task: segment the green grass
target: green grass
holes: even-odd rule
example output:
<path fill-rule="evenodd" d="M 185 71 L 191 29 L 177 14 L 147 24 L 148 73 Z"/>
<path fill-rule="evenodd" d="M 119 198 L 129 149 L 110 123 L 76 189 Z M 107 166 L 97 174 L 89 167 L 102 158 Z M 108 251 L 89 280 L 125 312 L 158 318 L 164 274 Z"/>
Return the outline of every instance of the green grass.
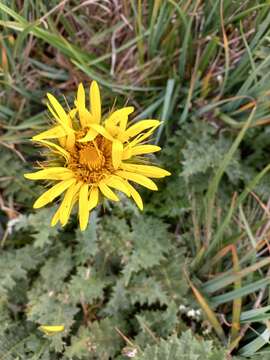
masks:
<path fill-rule="evenodd" d="M 270 1 L 195 0 L 141 1 L 100 1 L 96 2 L 27 0 L 22 2 L 5 0 L 0 3 L 0 143 L 1 147 L 0 198 L 1 271 L 0 280 L 0 317 L 3 324 L 0 334 L 6 347 L 0 350 L 0 356 L 37 359 L 123 359 L 126 345 L 136 349 L 142 359 L 154 346 L 162 353 L 174 334 L 180 339 L 186 329 L 192 328 L 197 338 L 213 340 L 216 348 L 222 347 L 227 357 L 240 355 L 246 357 L 267 356 L 269 349 L 269 205 L 270 185 L 269 166 L 270 80 Z M 129 202 L 114 206 L 107 205 L 91 219 L 92 223 L 86 235 L 79 234 L 75 217 L 66 230 L 48 228 L 47 220 L 51 213 L 50 208 L 37 212 L 32 211 L 32 202 L 42 188 L 25 180 L 21 174 L 31 169 L 40 158 L 39 150 L 28 141 L 36 133 L 46 128 L 49 120 L 45 105 L 45 93 L 64 94 L 69 103 L 73 99 L 78 83 L 88 84 L 94 79 L 98 81 L 102 89 L 103 106 L 110 109 L 115 100 L 117 108 L 127 103 L 136 107 L 135 120 L 150 117 L 164 120 L 153 141 L 163 147 L 163 152 L 156 159 L 174 174 L 159 185 L 160 191 L 155 194 L 144 193 L 145 211 L 140 215 Z M 66 325 L 66 333 L 44 339 L 37 329 L 40 324 L 54 320 L 61 321 Z M 178 310 L 183 304 L 191 308 L 202 309 L 204 316 L 197 320 Z M 143 244 L 139 241 L 144 235 L 136 223 L 148 223 L 148 232 Z M 88 283 L 86 276 L 87 270 L 92 274 Z"/>

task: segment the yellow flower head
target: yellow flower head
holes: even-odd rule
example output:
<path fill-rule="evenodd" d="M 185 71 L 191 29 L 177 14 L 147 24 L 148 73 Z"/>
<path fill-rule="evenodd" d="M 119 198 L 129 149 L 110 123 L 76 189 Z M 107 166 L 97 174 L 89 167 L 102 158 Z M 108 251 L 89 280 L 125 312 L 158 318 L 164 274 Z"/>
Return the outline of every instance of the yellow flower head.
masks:
<path fill-rule="evenodd" d="M 79 221 L 81 230 L 86 230 L 90 211 L 97 206 L 101 195 L 113 201 L 120 201 L 114 190 L 120 191 L 133 199 L 139 208 L 143 210 L 143 202 L 138 192 L 130 182 L 139 184 L 151 190 L 157 190 L 157 185 L 149 178 L 161 178 L 171 174 L 167 171 L 155 166 L 149 165 L 149 161 L 143 155 L 159 151 L 160 147 L 154 145 L 146 144 L 148 138 L 161 123 L 157 120 L 147 119 L 129 125 L 128 116 L 134 111 L 134 107 L 125 107 L 111 113 L 106 116 L 102 116 L 101 107 L 100 91 L 97 83 L 93 81 L 90 87 L 89 96 L 90 108 L 87 109 L 85 91 L 83 85 L 79 85 L 73 108 L 66 112 L 55 97 L 51 94 L 47 94 L 49 102 L 47 106 L 53 116 L 55 124 L 52 128 L 33 137 L 33 140 L 49 148 L 50 160 L 37 172 L 25 175 L 26 179 L 37 180 L 53 180 L 58 182 L 39 197 L 34 204 L 34 208 L 43 207 L 65 192 L 63 199 L 51 222 L 52 227 L 59 222 L 65 227 L 74 206 L 78 202 Z"/>

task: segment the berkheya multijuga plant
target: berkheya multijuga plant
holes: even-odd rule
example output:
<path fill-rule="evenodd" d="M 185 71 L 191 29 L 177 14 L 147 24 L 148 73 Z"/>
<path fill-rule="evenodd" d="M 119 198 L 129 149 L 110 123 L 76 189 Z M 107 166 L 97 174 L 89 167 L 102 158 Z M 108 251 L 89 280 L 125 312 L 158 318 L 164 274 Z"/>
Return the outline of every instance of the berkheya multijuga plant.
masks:
<path fill-rule="evenodd" d="M 89 105 L 87 109 L 85 91 L 83 85 L 79 85 L 74 105 L 66 111 L 52 94 L 48 94 L 49 103 L 47 105 L 50 112 L 53 116 L 54 124 L 51 128 L 33 137 L 33 141 L 48 148 L 46 155 L 46 160 L 38 164 L 38 172 L 25 174 L 26 179 L 35 180 L 58 181 L 36 200 L 33 207 L 40 208 L 52 202 L 65 192 L 61 204 L 51 220 L 51 225 L 55 226 L 59 221 L 63 227 L 67 224 L 73 209 L 78 204 L 80 230 L 84 231 L 87 227 L 90 213 L 104 198 L 113 201 L 120 201 L 115 191 L 119 191 L 132 198 L 140 210 L 143 210 L 143 201 L 137 190 L 130 182 L 141 185 L 150 190 L 157 190 L 158 188 L 151 178 L 162 178 L 171 174 L 168 171 L 153 165 L 147 155 L 161 150 L 160 146 L 149 144 L 149 138 L 160 125 L 160 121 L 153 119 L 145 119 L 130 125 L 128 117 L 135 109 L 130 106 L 102 114 L 100 94 L 97 82 L 93 81 L 90 86 L 89 97 Z M 42 324 L 39 329 L 47 335 L 51 335 L 63 332 L 65 327 L 61 324 Z"/>
<path fill-rule="evenodd" d="M 52 94 L 47 94 L 49 101 L 47 105 L 55 123 L 50 129 L 34 136 L 32 140 L 48 148 L 47 160 L 38 165 L 39 171 L 25 175 L 26 179 L 57 181 L 57 183 L 39 197 L 34 204 L 34 208 L 40 208 L 52 202 L 65 192 L 62 202 L 52 219 L 51 224 L 53 226 L 60 222 L 62 226 L 66 225 L 74 206 L 78 204 L 79 223 L 82 231 L 87 228 L 90 212 L 105 198 L 114 201 L 119 201 L 119 197 L 112 189 L 123 192 L 127 196 L 133 198 L 139 209 L 143 211 L 143 202 L 141 196 L 130 181 L 154 191 L 158 189 L 156 185 L 150 178 L 162 178 L 171 174 L 168 171 L 152 165 L 149 159 L 145 155 L 161 150 L 160 146 L 149 144 L 149 138 L 162 122 L 154 119 L 145 119 L 130 125 L 129 116 L 135 109 L 131 106 L 102 114 L 100 92 L 97 82 L 93 81 L 90 86 L 89 97 L 89 107 L 87 109 L 85 91 L 83 85 L 79 85 L 74 105 L 66 111 Z"/>

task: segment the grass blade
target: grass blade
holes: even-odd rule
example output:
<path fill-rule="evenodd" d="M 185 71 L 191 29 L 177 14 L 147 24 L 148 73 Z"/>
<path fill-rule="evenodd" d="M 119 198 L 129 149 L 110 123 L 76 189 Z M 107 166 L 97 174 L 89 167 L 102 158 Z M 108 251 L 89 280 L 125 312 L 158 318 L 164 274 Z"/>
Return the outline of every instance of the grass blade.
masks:
<path fill-rule="evenodd" d="M 198 302 L 205 314 L 206 314 L 207 318 L 213 327 L 219 338 L 225 343 L 226 339 L 224 332 L 220 324 L 216 315 L 211 308 L 205 299 L 202 295 L 190 281 L 189 282 L 192 290 Z"/>
<path fill-rule="evenodd" d="M 209 245 L 212 232 L 212 226 L 214 210 L 215 195 L 216 195 L 220 181 L 223 175 L 226 168 L 229 164 L 232 158 L 243 138 L 249 126 L 253 119 L 256 110 L 256 106 L 254 106 L 245 125 L 241 130 L 238 135 L 233 144 L 221 163 L 219 168 L 209 186 L 208 191 L 206 196 L 207 200 L 207 213 L 206 228 L 207 244 Z"/>

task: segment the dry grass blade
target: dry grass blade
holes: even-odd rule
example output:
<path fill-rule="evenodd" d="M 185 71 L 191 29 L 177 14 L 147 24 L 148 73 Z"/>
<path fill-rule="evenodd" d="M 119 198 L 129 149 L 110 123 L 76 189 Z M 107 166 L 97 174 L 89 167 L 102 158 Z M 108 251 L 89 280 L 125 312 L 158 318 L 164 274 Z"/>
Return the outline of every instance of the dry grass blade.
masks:
<path fill-rule="evenodd" d="M 226 341 L 226 337 L 222 327 L 216 315 L 206 300 L 196 287 L 194 286 L 190 280 L 189 279 L 189 283 L 195 297 L 205 314 L 210 323 L 213 327 L 215 331 L 218 336 L 223 342 L 225 345 Z"/>

